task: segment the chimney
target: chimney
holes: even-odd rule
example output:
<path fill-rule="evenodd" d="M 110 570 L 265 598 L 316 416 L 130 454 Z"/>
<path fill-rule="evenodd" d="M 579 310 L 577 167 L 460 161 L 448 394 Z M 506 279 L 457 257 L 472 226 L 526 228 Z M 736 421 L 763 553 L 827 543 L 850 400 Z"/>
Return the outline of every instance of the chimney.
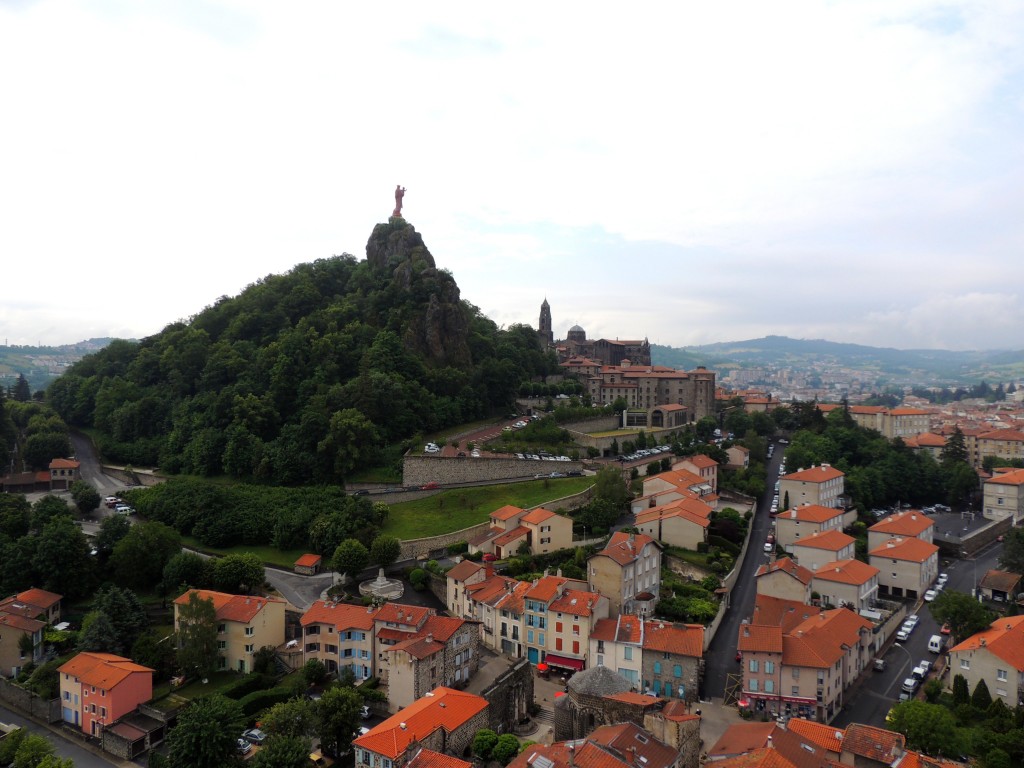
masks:
<path fill-rule="evenodd" d="M 562 577 L 562 569 L 560 568 L 559 567 L 556 571 L 556 576 L 558 577 Z"/>
<path fill-rule="evenodd" d="M 981 637 L 980 640 L 980 646 L 982 647 L 986 647 L 987 643 L 987 639 L 985 637 Z"/>
<path fill-rule="evenodd" d="M 767 743 L 766 745 L 768 749 L 773 749 L 773 739 L 771 735 L 770 734 L 767 738 Z"/>
<path fill-rule="evenodd" d="M 493 564 L 488 562 L 487 564 L 486 562 L 484 568 L 485 572 L 485 578 L 489 579 L 494 575 Z"/>
<path fill-rule="evenodd" d="M 407 729 L 407 725 L 405 722 L 401 722 L 399 726 L 402 730 L 406 730 Z"/>
<path fill-rule="evenodd" d="M 433 637 L 432 633 L 428 633 L 426 637 L 426 641 L 429 643 L 433 643 Z"/>

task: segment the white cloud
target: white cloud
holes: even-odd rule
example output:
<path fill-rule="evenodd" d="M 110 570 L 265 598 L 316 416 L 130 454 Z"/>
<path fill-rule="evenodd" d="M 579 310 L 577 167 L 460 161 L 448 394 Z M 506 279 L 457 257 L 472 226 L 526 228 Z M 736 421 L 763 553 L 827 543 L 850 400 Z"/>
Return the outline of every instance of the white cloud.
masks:
<path fill-rule="evenodd" d="M 591 335 L 642 336 L 673 345 L 786 332 L 894 346 L 901 337 L 941 346 L 1018 346 L 1012 329 L 972 321 L 902 330 L 903 317 L 927 316 L 938 295 L 984 314 L 987 304 L 966 297 L 1000 293 L 1021 246 L 1016 206 L 1021 186 L 1021 39 L 1024 9 L 1012 3 L 907 1 L 668 3 L 626 9 L 620 4 L 453 5 L 232 2 L 39 2 L 0 5 L 0 96 L 13 119 L 0 123 L 1 250 L 6 257 L 0 304 L 6 308 L 36 285 L 38 309 L 0 312 L 0 336 L 27 341 L 76 341 L 84 330 L 144 336 L 270 273 L 345 250 L 361 256 L 369 231 L 390 213 L 394 184 L 408 186 L 405 213 L 469 299 L 500 323 L 535 321 L 544 294 L 562 320 L 579 321 Z"/>

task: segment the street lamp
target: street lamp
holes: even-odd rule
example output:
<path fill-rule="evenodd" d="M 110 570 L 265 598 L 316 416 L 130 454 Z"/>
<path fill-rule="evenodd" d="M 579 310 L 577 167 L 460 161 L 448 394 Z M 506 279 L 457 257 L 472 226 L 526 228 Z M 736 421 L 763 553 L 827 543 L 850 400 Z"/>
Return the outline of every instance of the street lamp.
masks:
<path fill-rule="evenodd" d="M 972 597 L 977 598 L 978 594 L 976 570 L 976 558 L 970 558 L 972 563 L 972 572 L 973 580 Z M 968 554 L 966 550 L 961 550 L 961 557 L 968 560 Z"/>

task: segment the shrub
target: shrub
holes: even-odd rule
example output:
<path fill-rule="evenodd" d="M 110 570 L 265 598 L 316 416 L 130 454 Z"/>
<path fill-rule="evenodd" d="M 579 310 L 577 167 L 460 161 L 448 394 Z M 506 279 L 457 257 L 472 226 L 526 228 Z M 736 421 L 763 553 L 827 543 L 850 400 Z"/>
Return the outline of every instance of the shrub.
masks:
<path fill-rule="evenodd" d="M 409 576 L 409 580 L 415 590 L 420 591 L 426 588 L 429 577 L 426 570 L 421 568 L 417 568 L 412 570 Z"/>
<path fill-rule="evenodd" d="M 489 729 L 482 729 L 476 733 L 472 745 L 472 751 L 474 755 L 484 761 L 489 760 L 493 750 L 498 741 L 498 737 L 497 733 Z"/>
<path fill-rule="evenodd" d="M 519 743 L 517 738 L 511 734 L 502 734 L 498 739 L 491 752 L 491 758 L 504 766 L 508 764 L 519 752 Z"/>
<path fill-rule="evenodd" d="M 275 704 L 286 701 L 293 697 L 295 691 L 289 686 L 280 686 L 264 690 L 255 691 L 241 698 L 239 702 L 246 717 L 251 717 Z"/>
<path fill-rule="evenodd" d="M 269 688 L 274 685 L 274 679 L 272 676 L 254 672 L 242 677 L 236 682 L 222 692 L 224 696 L 235 700 L 239 700 L 251 693 Z"/>

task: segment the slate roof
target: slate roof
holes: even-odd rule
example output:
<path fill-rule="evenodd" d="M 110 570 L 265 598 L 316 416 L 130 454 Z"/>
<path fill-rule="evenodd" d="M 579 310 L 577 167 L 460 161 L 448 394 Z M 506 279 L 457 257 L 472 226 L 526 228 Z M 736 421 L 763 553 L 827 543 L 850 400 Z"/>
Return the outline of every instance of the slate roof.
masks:
<path fill-rule="evenodd" d="M 604 666 L 596 666 L 576 673 L 569 680 L 567 685 L 573 691 L 583 694 L 604 697 L 618 693 L 628 692 L 631 688 L 631 684 L 623 677 Z"/>

